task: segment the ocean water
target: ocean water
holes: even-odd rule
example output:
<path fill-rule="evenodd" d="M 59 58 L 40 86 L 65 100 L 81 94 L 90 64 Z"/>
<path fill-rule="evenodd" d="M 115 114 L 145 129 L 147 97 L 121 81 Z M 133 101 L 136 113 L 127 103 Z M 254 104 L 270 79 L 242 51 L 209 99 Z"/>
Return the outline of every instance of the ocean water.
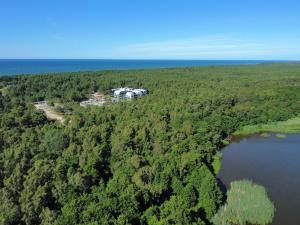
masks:
<path fill-rule="evenodd" d="M 136 69 L 162 68 L 185 67 L 198 66 L 221 65 L 231 65 L 254 64 L 274 62 L 276 61 L 253 60 L 98 60 L 66 59 L 42 59 L 38 60 L 32 59 L 28 60 L 18 59 L 0 59 L 0 76 L 10 75 L 31 74 L 61 72 L 93 71 L 104 70 L 113 70 Z"/>

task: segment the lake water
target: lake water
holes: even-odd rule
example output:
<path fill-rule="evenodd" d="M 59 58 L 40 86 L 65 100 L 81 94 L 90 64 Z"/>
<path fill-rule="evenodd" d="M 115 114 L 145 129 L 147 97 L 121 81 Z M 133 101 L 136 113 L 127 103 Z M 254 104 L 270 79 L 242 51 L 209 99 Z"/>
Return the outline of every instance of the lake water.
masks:
<path fill-rule="evenodd" d="M 249 60 L 79 60 L 67 60 L 63 59 L 59 60 L 24 60 L 4 59 L 0 59 L 0 76 L 6 75 L 29 74 L 43 73 L 60 72 L 94 71 L 101 70 L 112 70 L 135 69 L 159 68 L 182 67 L 200 66 L 217 65 L 230 65 L 253 64 L 275 62 L 277 61 Z"/>
<path fill-rule="evenodd" d="M 231 181 L 244 179 L 247 178 L 266 187 L 270 199 L 274 202 L 276 209 L 273 225 L 300 225 L 300 134 L 295 135 L 288 135 L 286 139 L 278 139 L 273 135 L 267 138 L 263 138 L 257 135 L 241 140 L 233 140 L 233 143 L 226 147 L 223 152 L 222 167 L 219 174 L 219 177 L 228 189 Z"/>

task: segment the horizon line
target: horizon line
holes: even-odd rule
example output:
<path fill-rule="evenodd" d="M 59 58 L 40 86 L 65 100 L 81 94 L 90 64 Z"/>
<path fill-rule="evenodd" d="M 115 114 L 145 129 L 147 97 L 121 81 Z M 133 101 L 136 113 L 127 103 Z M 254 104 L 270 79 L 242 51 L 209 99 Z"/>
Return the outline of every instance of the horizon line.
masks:
<path fill-rule="evenodd" d="M 123 60 L 125 61 L 134 60 L 139 61 L 137 60 L 144 61 L 288 61 L 286 62 L 295 61 L 300 61 L 300 59 L 179 59 L 157 58 L 0 58 L 0 60 L 121 60 L 119 61 Z"/>

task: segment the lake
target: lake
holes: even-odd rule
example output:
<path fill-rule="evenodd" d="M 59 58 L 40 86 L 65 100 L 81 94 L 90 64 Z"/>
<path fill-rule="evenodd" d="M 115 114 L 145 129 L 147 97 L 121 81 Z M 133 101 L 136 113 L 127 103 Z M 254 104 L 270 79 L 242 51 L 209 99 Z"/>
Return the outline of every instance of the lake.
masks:
<path fill-rule="evenodd" d="M 200 66 L 221 65 L 231 65 L 254 64 L 276 62 L 280 62 L 278 61 L 252 60 L 96 60 L 88 59 L 84 60 L 80 59 L 39 59 L 41 60 L 31 59 L 26 60 L 20 59 L 0 59 L 0 76 L 8 75 L 29 74 L 45 73 L 58 72 L 71 72 L 86 71 L 109 70 L 139 69 L 164 68 L 168 68 Z"/>
<path fill-rule="evenodd" d="M 244 179 L 247 178 L 266 187 L 270 199 L 274 202 L 276 210 L 273 225 L 299 225 L 300 223 L 300 165 L 300 134 L 288 135 L 286 139 L 279 139 L 272 135 L 267 138 L 260 137 L 258 134 L 251 137 L 242 139 L 237 138 L 223 150 L 222 167 L 218 176 L 226 186 L 228 188 L 231 181 Z"/>

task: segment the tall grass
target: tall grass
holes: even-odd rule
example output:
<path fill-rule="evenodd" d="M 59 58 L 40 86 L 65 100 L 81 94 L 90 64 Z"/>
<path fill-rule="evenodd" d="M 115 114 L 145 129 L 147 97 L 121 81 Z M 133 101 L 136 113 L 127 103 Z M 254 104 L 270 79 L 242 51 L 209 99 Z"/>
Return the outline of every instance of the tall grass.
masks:
<path fill-rule="evenodd" d="M 268 224 L 273 221 L 274 213 L 275 209 L 273 204 L 268 197 L 265 188 L 262 186 L 255 184 L 248 180 L 243 180 L 241 181 L 236 181 L 231 183 L 231 188 L 227 194 L 227 203 L 219 209 L 218 213 L 214 217 L 212 220 L 213 224 L 218 225 L 224 225 L 235 224 L 244 225 L 248 223 L 252 224 L 256 224 L 263 225 Z"/>
<path fill-rule="evenodd" d="M 239 130 L 234 133 L 234 135 L 249 135 L 257 133 L 266 133 L 270 132 L 279 133 L 289 133 L 287 134 L 298 133 L 300 130 L 300 117 L 295 117 L 297 118 L 293 118 L 286 121 L 276 122 L 268 124 L 260 124 L 256 125 L 246 126 Z"/>
<path fill-rule="evenodd" d="M 212 166 L 214 170 L 214 173 L 217 174 L 218 174 L 221 168 L 222 154 L 221 152 L 217 152 L 213 159 Z"/>

